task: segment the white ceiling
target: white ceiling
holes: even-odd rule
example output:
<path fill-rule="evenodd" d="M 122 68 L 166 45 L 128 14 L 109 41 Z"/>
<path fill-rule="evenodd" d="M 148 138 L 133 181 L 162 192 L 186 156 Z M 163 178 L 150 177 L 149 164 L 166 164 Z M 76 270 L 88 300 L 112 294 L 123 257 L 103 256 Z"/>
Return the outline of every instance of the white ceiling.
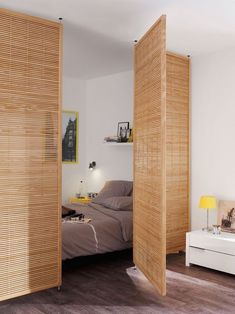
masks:
<path fill-rule="evenodd" d="M 228 49 L 235 47 L 235 0 L 0 0 L 1 7 L 15 10 L 55 20 L 62 15 L 64 22 L 64 75 L 82 78 L 89 78 L 127 70 L 132 68 L 132 58 L 133 40 L 140 38 L 162 13 L 167 15 L 167 48 L 172 51 L 193 56 L 219 50 Z"/>

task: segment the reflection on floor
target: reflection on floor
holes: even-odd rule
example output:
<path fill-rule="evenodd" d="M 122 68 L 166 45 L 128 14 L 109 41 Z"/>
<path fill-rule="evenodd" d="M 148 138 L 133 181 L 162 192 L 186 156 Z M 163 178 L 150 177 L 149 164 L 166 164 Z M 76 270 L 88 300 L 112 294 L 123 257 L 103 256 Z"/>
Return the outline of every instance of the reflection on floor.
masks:
<path fill-rule="evenodd" d="M 145 277 L 133 268 L 131 251 L 125 251 L 96 257 L 84 258 L 66 262 L 63 266 L 63 286 L 61 292 L 57 292 L 56 288 L 45 291 L 3 302 L 0 305 L 0 313 L 9 314 L 74 314 L 80 313 L 93 314 L 97 313 L 104 314 L 108 313 L 125 314 L 139 313 L 143 314 L 162 313 L 170 313 L 174 314 L 183 313 L 195 313 L 199 314 L 204 313 L 234 313 L 235 305 L 235 277 L 230 275 L 195 266 L 189 268 L 184 266 L 184 261 L 185 257 L 183 253 L 167 256 L 167 297 L 160 297 L 148 282 Z"/>

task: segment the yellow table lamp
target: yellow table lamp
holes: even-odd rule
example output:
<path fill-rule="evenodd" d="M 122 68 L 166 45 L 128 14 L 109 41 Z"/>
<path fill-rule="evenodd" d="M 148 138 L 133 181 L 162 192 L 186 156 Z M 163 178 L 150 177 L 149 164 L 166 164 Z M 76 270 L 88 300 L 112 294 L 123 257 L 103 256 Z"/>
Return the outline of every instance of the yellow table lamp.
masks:
<path fill-rule="evenodd" d="M 212 229 L 209 226 L 209 209 L 216 209 L 217 207 L 217 200 L 215 196 L 205 195 L 207 196 L 201 196 L 199 204 L 199 208 L 207 209 L 207 227 L 202 229 L 205 230 L 209 231 Z"/>

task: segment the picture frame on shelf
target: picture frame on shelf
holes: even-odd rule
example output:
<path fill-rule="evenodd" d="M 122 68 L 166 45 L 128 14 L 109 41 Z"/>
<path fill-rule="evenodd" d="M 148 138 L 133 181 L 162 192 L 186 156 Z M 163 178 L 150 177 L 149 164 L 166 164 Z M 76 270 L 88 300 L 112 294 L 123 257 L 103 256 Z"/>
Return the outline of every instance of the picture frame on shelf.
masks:
<path fill-rule="evenodd" d="M 127 139 L 127 135 L 129 131 L 129 122 L 118 122 L 118 126 L 117 133 L 118 138 L 122 141 L 120 142 L 127 142 L 128 138 Z"/>
<path fill-rule="evenodd" d="M 225 201 L 221 200 L 220 202 L 219 200 L 218 213 L 218 225 L 222 226 L 221 227 L 221 231 L 225 232 L 234 233 L 235 233 L 235 201 Z"/>
<path fill-rule="evenodd" d="M 78 112 L 74 111 L 69 111 L 65 110 L 63 111 L 62 112 L 62 162 L 64 163 L 71 164 L 78 163 L 78 132 L 79 116 Z"/>

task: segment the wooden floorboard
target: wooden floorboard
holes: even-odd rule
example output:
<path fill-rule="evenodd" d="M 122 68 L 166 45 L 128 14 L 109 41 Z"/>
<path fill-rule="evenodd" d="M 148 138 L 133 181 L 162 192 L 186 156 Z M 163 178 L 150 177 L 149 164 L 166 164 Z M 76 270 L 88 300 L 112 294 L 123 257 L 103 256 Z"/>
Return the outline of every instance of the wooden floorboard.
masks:
<path fill-rule="evenodd" d="M 97 313 L 104 314 L 111 313 L 124 314 L 126 313 L 131 314 L 142 313 L 140 314 L 164 313 L 171 314 L 188 313 L 192 314 L 211 313 L 223 314 L 228 313 L 235 313 L 235 276 L 230 275 L 200 267 L 194 266 L 189 268 L 184 266 L 185 258 L 183 253 L 170 255 L 167 259 L 167 297 L 161 297 L 142 275 L 133 268 L 131 250 L 118 253 L 95 257 L 85 258 L 66 262 L 63 266 L 63 282 L 62 291 L 58 292 L 54 289 L 36 293 L 0 303 L 0 314 L 72 314 L 79 313 L 90 314 Z"/>

